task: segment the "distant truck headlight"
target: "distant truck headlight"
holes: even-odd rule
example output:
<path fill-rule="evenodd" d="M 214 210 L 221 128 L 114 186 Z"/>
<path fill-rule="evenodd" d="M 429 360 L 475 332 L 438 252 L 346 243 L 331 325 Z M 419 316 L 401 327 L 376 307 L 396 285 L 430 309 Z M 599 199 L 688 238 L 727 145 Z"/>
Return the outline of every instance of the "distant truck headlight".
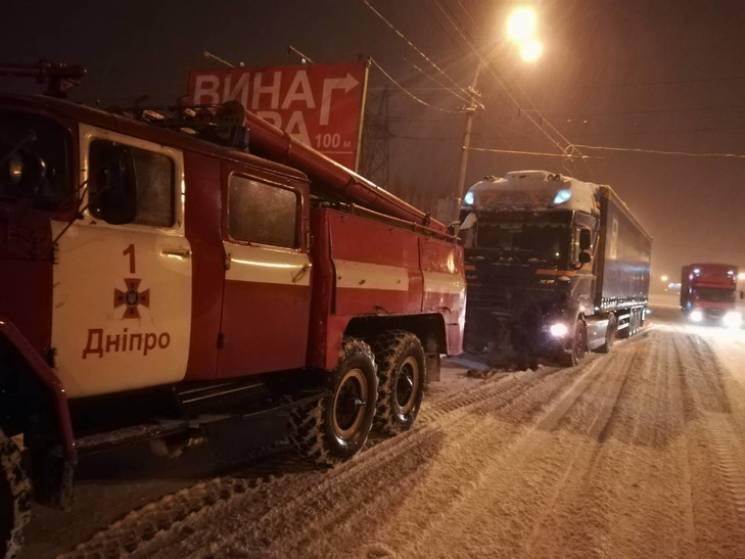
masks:
<path fill-rule="evenodd" d="M 566 337 L 569 333 L 569 329 L 566 324 L 561 322 L 556 322 L 558 323 L 551 324 L 549 328 L 549 332 L 552 337 L 557 338 L 561 338 Z"/>
<path fill-rule="evenodd" d="M 738 328 L 742 326 L 743 322 L 743 318 L 741 313 L 737 311 L 728 311 L 724 316 L 722 320 L 723 325 L 730 328 Z"/>
<path fill-rule="evenodd" d="M 692 310 L 689 315 L 689 319 L 693 322 L 702 322 L 704 318 L 703 312 L 700 310 Z"/>

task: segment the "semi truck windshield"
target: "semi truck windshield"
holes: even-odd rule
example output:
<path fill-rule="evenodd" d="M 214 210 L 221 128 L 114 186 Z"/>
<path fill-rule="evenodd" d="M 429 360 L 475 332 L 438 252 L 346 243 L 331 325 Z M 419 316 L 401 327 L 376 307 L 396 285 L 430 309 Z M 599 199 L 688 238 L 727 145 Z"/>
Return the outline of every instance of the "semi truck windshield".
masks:
<path fill-rule="evenodd" d="M 567 260 L 570 243 L 570 229 L 568 225 L 556 223 L 528 222 L 502 222 L 500 223 L 479 223 L 476 236 L 476 246 L 480 249 L 493 249 L 498 252 L 524 261 L 539 260 L 552 265 L 564 264 Z"/>
<path fill-rule="evenodd" d="M 37 207 L 44 209 L 56 209 L 70 192 L 67 162 L 68 146 L 67 136 L 63 128 L 52 120 L 36 115 L 7 111 L 0 111 L 0 199 L 28 199 Z"/>

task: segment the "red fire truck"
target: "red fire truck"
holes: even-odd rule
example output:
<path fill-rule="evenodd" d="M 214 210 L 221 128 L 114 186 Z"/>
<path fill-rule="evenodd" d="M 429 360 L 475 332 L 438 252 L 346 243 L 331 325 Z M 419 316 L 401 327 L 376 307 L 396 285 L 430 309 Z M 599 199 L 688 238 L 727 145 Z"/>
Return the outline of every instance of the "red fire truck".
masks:
<path fill-rule="evenodd" d="M 742 323 L 742 316 L 736 308 L 736 295 L 738 271 L 737 266 L 721 263 L 694 263 L 683 267 L 681 273 L 681 287 L 680 300 L 681 308 L 692 322 L 702 322 L 715 323 L 729 327 L 740 327 Z"/>
<path fill-rule="evenodd" d="M 0 548 L 8 557 L 18 550 L 32 492 L 39 503 L 62 506 L 69 502 L 74 468 L 81 454 L 149 438 L 154 448 L 179 449 L 215 430 L 222 421 L 258 422 L 244 432 L 258 441 L 286 434 L 299 451 L 318 463 L 331 465 L 360 451 L 373 427 L 391 435 L 410 428 L 416 417 L 427 378 L 438 375 L 439 355 L 460 353 L 464 316 L 463 252 L 444 225 L 252 115 L 236 109 L 189 108 L 116 114 L 47 96 L 0 96 L 0 457 Z M 21 467 L 21 446 L 28 457 Z"/>

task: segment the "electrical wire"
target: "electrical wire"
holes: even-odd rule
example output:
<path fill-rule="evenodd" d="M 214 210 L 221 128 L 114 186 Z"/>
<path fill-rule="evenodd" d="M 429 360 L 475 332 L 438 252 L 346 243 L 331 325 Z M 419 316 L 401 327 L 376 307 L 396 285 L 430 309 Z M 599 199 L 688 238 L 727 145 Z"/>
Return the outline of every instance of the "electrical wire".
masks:
<path fill-rule="evenodd" d="M 421 57 L 450 83 L 452 84 L 455 89 L 451 88 L 447 90 L 464 101 L 470 102 L 472 97 L 470 92 L 459 84 L 436 63 L 420 49 L 401 31 L 387 18 L 367 0 L 361 0 L 362 4 L 364 5 L 377 17 L 395 34 L 406 43 Z"/>
<path fill-rule="evenodd" d="M 417 88 L 420 89 L 434 91 L 440 91 L 444 90 L 449 92 L 457 97 L 461 100 L 467 103 L 470 103 L 470 99 L 460 94 L 456 91 L 446 85 L 438 78 L 427 72 L 417 64 L 405 57 L 402 57 L 405 62 L 412 66 L 413 69 L 427 79 L 437 84 L 440 87 L 434 88 Z"/>
<path fill-rule="evenodd" d="M 599 157 L 584 155 L 576 155 L 567 152 L 563 153 L 526 151 L 505 149 L 486 147 L 468 147 L 468 151 L 494 153 L 518 155 L 535 156 L 555 158 L 559 158 L 567 160 L 578 159 L 603 159 Z"/>
<path fill-rule="evenodd" d="M 453 113 L 462 114 L 464 110 L 451 109 L 440 107 L 432 104 L 422 99 L 403 86 L 401 83 L 394 78 L 374 59 L 370 58 L 372 65 L 385 77 L 401 91 L 414 101 L 421 105 L 440 112 L 455 114 Z"/>
<path fill-rule="evenodd" d="M 740 159 L 745 159 L 745 154 L 739 153 L 713 152 L 695 152 L 673 151 L 652 149 L 611 146 L 599 146 L 580 144 L 573 144 L 566 147 L 568 148 L 580 148 L 588 150 L 595 150 L 611 152 L 622 152 L 644 154 L 670 156 L 677 156 L 695 158 L 717 158 Z"/>

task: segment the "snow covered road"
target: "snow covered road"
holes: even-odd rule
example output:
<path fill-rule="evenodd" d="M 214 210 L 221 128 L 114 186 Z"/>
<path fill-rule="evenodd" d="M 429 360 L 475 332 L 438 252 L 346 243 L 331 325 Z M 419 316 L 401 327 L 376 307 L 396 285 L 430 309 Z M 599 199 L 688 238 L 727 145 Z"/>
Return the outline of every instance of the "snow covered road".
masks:
<path fill-rule="evenodd" d="M 676 557 L 745 557 L 745 333 L 686 326 L 667 320 L 663 312 L 651 329 L 632 340 L 618 344 L 608 356 L 593 356 L 579 367 L 496 374 L 486 379 L 467 378 L 462 370 L 447 369 L 443 382 L 432 387 L 414 430 L 396 438 L 374 441 L 362 455 L 331 471 L 309 469 L 284 454 L 213 479 L 156 480 L 153 487 L 140 481 L 98 482 L 97 500 L 87 484 L 72 516 L 41 517 L 29 530 L 28 558 L 66 551 L 83 542 L 65 557 L 120 556 L 177 558 L 226 557 Z M 153 501 L 111 524 L 106 511 L 118 500 L 135 503 Z M 73 527 L 62 535 L 42 527 L 67 522 Z"/>

